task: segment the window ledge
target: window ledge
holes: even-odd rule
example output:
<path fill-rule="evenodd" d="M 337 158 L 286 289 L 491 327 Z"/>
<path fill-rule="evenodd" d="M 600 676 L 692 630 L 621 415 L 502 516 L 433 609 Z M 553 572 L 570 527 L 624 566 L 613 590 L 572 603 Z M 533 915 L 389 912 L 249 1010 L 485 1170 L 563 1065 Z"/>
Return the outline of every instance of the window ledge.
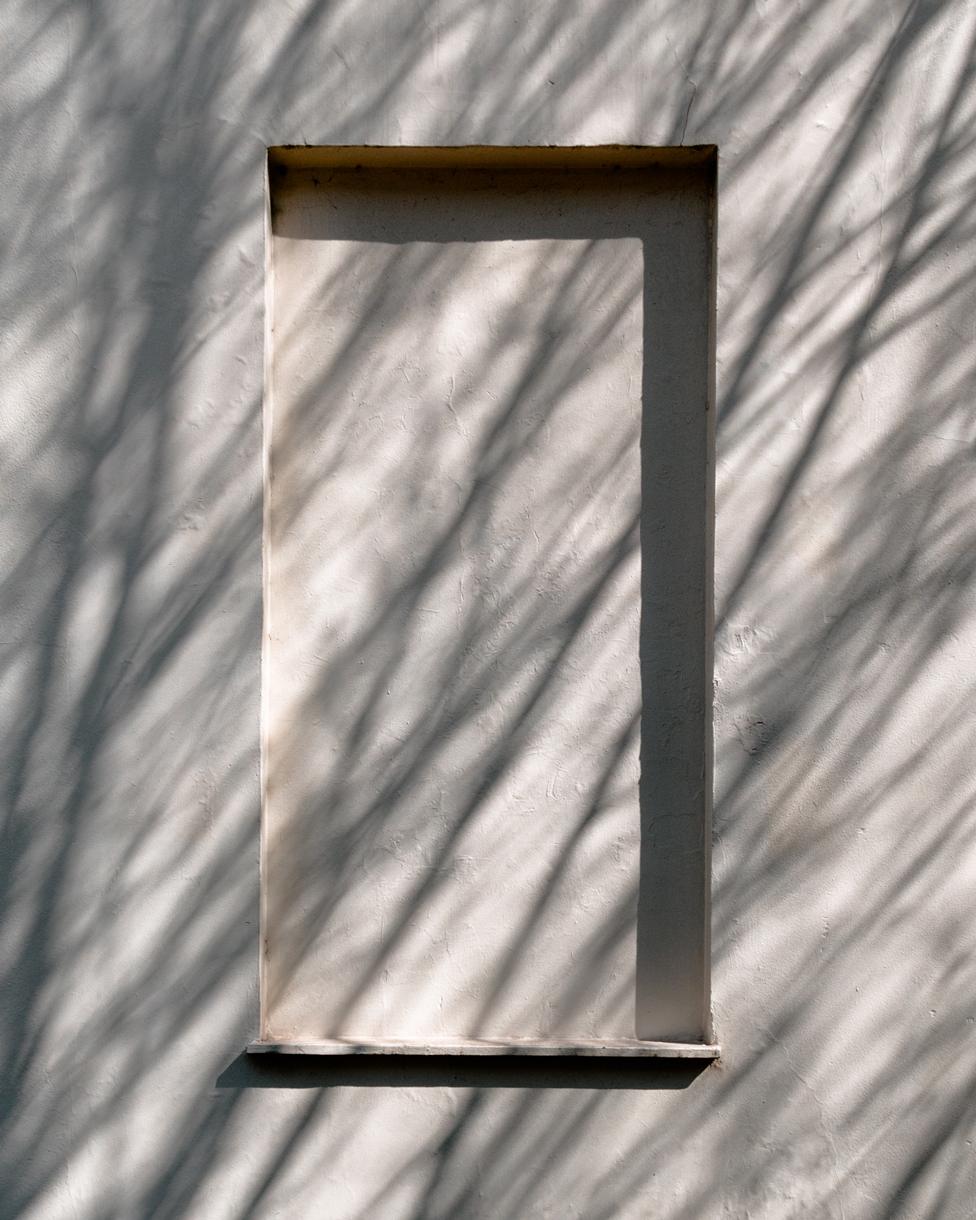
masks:
<path fill-rule="evenodd" d="M 443 1055 L 470 1056 L 576 1056 L 618 1058 L 634 1058 L 717 1059 L 721 1048 L 716 1044 L 641 1040 L 635 1039 L 603 1040 L 543 1041 L 515 1039 L 455 1039 L 415 1041 L 337 1039 L 289 1041 L 263 1040 L 253 1042 L 247 1047 L 248 1054 L 283 1054 L 321 1056 L 364 1055 L 436 1056 Z"/>

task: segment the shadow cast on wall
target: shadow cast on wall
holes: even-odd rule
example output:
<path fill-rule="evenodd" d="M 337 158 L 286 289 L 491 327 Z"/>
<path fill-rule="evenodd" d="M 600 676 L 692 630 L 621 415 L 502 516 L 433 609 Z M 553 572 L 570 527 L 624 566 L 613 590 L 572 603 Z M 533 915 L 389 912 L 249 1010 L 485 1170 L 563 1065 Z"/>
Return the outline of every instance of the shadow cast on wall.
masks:
<path fill-rule="evenodd" d="M 737 239 L 720 247 L 714 966 L 718 1025 L 730 1057 L 683 1089 L 489 1087 L 481 1066 L 454 1067 L 456 1087 L 427 1091 L 424 1124 L 404 1121 L 404 1088 L 356 1090 L 343 1065 L 328 1088 L 259 1087 L 266 1068 L 227 1062 L 254 1035 L 257 890 L 260 585 L 260 386 L 245 353 L 259 343 L 263 270 L 252 238 L 262 215 L 259 160 L 284 128 L 351 144 L 384 127 L 401 100 L 427 96 L 433 52 L 424 19 L 409 6 L 371 14 L 353 3 L 290 5 L 287 19 L 248 4 L 196 6 L 154 17 L 97 1 L 77 10 L 51 3 L 24 10 L 1 50 L 0 94 L 12 169 L 3 205 L 8 247 L 0 289 L 7 396 L 24 425 L 4 433 L 4 485 L 14 509 L 2 585 L 4 781 L 0 1215 L 83 1211 L 110 1220 L 315 1212 L 323 1189 L 345 1217 L 529 1217 L 568 1197 L 587 1220 L 647 1213 L 683 1220 L 727 1214 L 963 1217 L 971 1206 L 974 959 L 972 955 L 974 525 L 972 512 L 974 15 L 964 3 L 702 4 L 676 22 L 668 3 L 545 7 L 527 16 L 516 48 L 493 6 L 441 6 L 437 39 L 463 89 L 448 112 L 422 111 L 430 143 L 466 142 L 475 130 L 529 143 L 548 115 L 561 132 L 591 131 L 617 79 L 635 83 L 619 121 L 636 131 L 709 132 L 724 149 L 720 194 Z M 357 48 L 355 88 L 342 63 Z"/>
<path fill-rule="evenodd" d="M 429 1089 L 433 1088 L 615 1090 L 634 1091 L 687 1089 L 707 1068 L 707 1063 L 689 1060 L 631 1061 L 553 1057 L 546 1060 L 497 1057 L 419 1056 L 380 1056 L 321 1058 L 285 1055 L 255 1058 L 244 1053 L 228 1065 L 217 1079 L 217 1088 L 310 1089 L 345 1087 Z"/>

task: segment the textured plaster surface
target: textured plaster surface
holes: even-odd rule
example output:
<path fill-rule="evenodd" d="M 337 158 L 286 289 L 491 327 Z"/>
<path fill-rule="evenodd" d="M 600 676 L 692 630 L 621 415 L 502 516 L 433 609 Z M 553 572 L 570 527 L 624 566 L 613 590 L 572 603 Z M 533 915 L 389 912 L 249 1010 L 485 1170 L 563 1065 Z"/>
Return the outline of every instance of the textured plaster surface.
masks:
<path fill-rule="evenodd" d="M 511 1218 L 966 1218 L 972 1215 L 976 1009 L 974 809 L 976 599 L 973 222 L 976 13 L 964 0 L 713 3 L 332 3 L 11 3 L 0 14 L 0 126 L 5 156 L 0 277 L 3 479 L 3 770 L 0 1215 L 7 1217 Z M 719 144 L 713 1007 L 723 1061 L 700 1071 L 654 1063 L 336 1060 L 242 1056 L 258 1029 L 258 850 L 265 147 L 277 144 L 676 144 Z"/>

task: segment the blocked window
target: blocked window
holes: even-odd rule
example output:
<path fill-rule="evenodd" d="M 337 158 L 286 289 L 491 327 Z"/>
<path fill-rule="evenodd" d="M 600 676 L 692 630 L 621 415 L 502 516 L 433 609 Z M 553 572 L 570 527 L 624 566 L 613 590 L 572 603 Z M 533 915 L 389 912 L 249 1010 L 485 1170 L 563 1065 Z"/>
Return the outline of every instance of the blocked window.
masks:
<path fill-rule="evenodd" d="M 714 219 L 714 149 L 271 149 L 269 386 L 266 431 L 262 1032 L 253 1049 L 546 1051 L 623 1053 L 712 1052 L 708 1014 L 709 739 Z"/>

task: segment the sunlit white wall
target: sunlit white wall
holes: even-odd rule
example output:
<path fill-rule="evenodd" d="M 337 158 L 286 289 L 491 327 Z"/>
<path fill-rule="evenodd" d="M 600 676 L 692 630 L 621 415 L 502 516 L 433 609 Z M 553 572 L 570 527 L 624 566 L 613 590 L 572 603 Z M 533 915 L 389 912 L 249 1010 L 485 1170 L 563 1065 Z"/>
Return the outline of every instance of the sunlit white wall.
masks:
<path fill-rule="evenodd" d="M 669 1217 L 969 1217 L 972 1209 L 974 1028 L 974 585 L 974 60 L 976 13 L 962 0 L 919 2 L 416 4 L 362 3 L 61 4 L 10 0 L 0 19 L 3 412 L 3 847 L 0 853 L 3 1217 Z M 259 706 L 265 147 L 274 144 L 573 144 L 619 142 L 720 145 L 716 567 L 714 1014 L 724 1060 L 693 1079 L 658 1071 L 511 1079 L 459 1067 L 454 1075 L 275 1072 L 240 1058 L 257 1029 Z"/>

